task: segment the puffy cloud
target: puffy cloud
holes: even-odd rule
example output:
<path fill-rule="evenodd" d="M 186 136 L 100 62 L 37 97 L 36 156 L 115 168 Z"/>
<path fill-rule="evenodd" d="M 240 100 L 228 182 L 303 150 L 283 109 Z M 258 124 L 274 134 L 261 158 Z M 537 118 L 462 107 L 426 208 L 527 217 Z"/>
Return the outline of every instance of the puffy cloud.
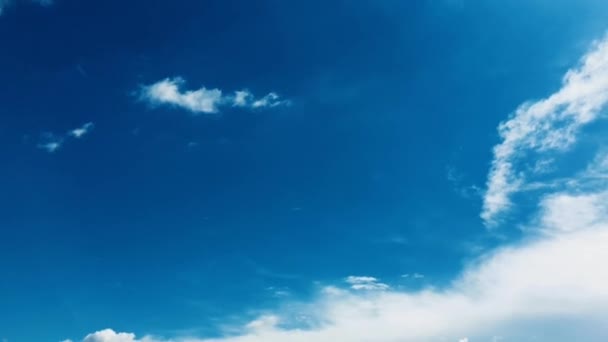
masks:
<path fill-rule="evenodd" d="M 247 90 L 236 91 L 233 95 L 224 95 L 221 89 L 208 89 L 204 87 L 194 90 L 187 90 L 183 91 L 181 88 L 186 82 L 181 78 L 178 77 L 174 78 L 167 78 L 150 85 L 142 87 L 139 98 L 154 106 L 163 105 L 168 105 L 184 109 L 196 114 L 204 113 L 211 114 L 219 112 L 219 108 L 223 106 L 230 106 L 254 109 L 263 108 L 269 108 L 284 105 L 288 105 L 290 102 L 286 100 L 281 100 L 277 94 L 272 92 L 257 100 L 252 93 Z"/>
<path fill-rule="evenodd" d="M 377 278 L 366 276 L 349 276 L 345 280 L 352 290 L 326 286 L 314 301 L 294 312 L 289 311 L 263 316 L 244 326 L 241 335 L 213 339 L 197 338 L 179 338 L 168 340 L 145 337 L 139 341 L 133 334 L 120 334 L 107 330 L 87 336 L 85 342 L 187 341 L 192 342 L 265 342 L 346 341 L 353 342 L 456 341 L 466 336 L 471 340 L 507 340 L 528 341 L 539 340 L 538 331 L 544 331 L 541 340 L 568 341 L 577 338 L 588 341 L 603 341 L 608 339 L 608 271 L 604 264 L 608 257 L 608 213 L 605 209 L 608 197 L 608 189 L 581 194 L 578 188 L 548 194 L 541 200 L 538 217 L 532 221 L 538 224 L 539 234 L 534 234 L 522 243 L 504 246 L 471 262 L 457 279 L 444 288 L 428 288 L 418 291 L 403 291 L 382 287 L 382 291 L 356 291 L 355 285 L 376 287 L 380 284 Z M 309 317 L 310 324 L 296 328 L 287 328 L 295 324 L 288 319 L 297 316 Z"/>
<path fill-rule="evenodd" d="M 111 329 L 106 329 L 104 330 L 98 331 L 87 335 L 83 340 L 83 342 L 131 342 L 136 341 L 135 334 L 129 333 L 117 333 Z"/>
<path fill-rule="evenodd" d="M 608 100 L 608 37 L 601 41 L 595 42 L 592 49 L 581 59 L 579 66 L 568 71 L 564 77 L 562 88 L 545 99 L 521 105 L 515 112 L 510 119 L 500 124 L 498 129 L 502 142 L 494 147 L 494 157 L 487 181 L 487 190 L 484 197 L 483 209 L 481 216 L 488 226 L 495 224 L 499 215 L 511 206 L 510 196 L 521 189 L 526 180 L 526 171 L 518 169 L 518 163 L 522 158 L 535 154 L 553 151 L 557 152 L 565 150 L 575 143 L 577 133 L 581 127 L 597 119 Z"/>
<path fill-rule="evenodd" d="M 226 342 L 293 342 L 316 341 L 382 342 L 462 340 L 465 335 L 471 340 L 497 340 L 498 336 L 503 340 L 531 341 L 537 338 L 539 329 L 545 331 L 542 340 L 569 341 L 577 336 L 588 341 L 602 341 L 607 338 L 608 310 L 608 270 L 603 263 L 608 257 L 608 211 L 597 209 L 606 202 L 607 192 L 592 193 L 581 195 L 564 191 L 545 196 L 537 221 L 553 228 L 552 234 L 535 235 L 523 243 L 502 247 L 472 262 L 452 284 L 442 289 L 428 288 L 413 292 L 388 289 L 381 291 L 351 291 L 328 286 L 303 312 L 281 312 L 261 317 L 245 326 L 242 335 L 211 339 L 199 338 L 175 339 L 171 341 Z M 280 325 L 295 314 L 310 317 L 312 322 L 309 327 L 287 328 Z M 84 341 L 91 342 L 139 341 L 129 334 L 122 335 L 125 340 L 119 340 L 116 333 L 106 332 L 103 339 Z M 377 278 L 352 276 L 345 279 L 349 285 L 379 284 Z M 593 220 L 582 219 L 578 224 L 569 219 L 561 221 L 554 217 L 558 214 L 571 219 L 580 213 L 592 213 Z M 145 337 L 142 341 L 166 341 Z"/>

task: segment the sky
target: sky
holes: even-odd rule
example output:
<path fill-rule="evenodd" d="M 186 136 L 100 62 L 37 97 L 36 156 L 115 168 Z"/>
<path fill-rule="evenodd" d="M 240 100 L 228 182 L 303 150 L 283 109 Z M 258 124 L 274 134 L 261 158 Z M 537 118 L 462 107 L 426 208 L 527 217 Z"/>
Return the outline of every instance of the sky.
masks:
<path fill-rule="evenodd" d="M 0 342 L 396 342 L 419 341 L 474 342 L 608 340 L 608 166 L 608 3 L 602 0 L 534 0 L 490 1 L 454 0 L 373 1 L 189 0 L 0 0 Z"/>

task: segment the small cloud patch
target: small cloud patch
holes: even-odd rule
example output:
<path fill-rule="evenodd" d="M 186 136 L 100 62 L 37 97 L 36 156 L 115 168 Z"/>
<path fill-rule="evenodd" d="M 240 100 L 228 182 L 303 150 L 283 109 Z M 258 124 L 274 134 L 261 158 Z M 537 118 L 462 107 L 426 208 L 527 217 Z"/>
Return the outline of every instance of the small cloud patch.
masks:
<path fill-rule="evenodd" d="M 167 78 L 152 84 L 142 87 L 139 94 L 141 100 L 153 106 L 170 106 L 186 110 L 196 114 L 214 114 L 219 113 L 221 107 L 236 107 L 250 109 L 256 109 L 271 108 L 279 106 L 285 106 L 291 103 L 289 100 L 283 100 L 276 92 L 271 92 L 260 98 L 256 98 L 248 89 L 236 91 L 232 94 L 225 95 L 223 91 L 217 88 L 211 89 L 204 87 L 193 90 L 182 90 L 186 80 L 177 76 L 173 78 Z"/>

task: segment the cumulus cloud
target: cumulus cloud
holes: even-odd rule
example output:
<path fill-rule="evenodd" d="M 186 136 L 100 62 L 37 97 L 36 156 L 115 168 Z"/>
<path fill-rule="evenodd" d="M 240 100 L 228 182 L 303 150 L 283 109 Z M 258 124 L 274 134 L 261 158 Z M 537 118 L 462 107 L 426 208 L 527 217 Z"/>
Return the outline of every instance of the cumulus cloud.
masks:
<path fill-rule="evenodd" d="M 129 333 L 118 333 L 109 328 L 104 330 L 98 331 L 87 335 L 83 340 L 83 342 L 129 342 L 136 341 L 135 334 Z M 142 340 L 145 341 L 146 339 Z"/>
<path fill-rule="evenodd" d="M 518 167 L 518 163 L 524 158 L 553 151 L 558 152 L 566 150 L 576 142 L 576 135 L 580 128 L 599 118 L 602 110 L 608 101 L 608 37 L 603 40 L 595 42 L 592 49 L 581 59 L 579 66 L 568 71 L 564 76 L 562 86 L 559 90 L 548 97 L 537 101 L 523 104 L 515 112 L 510 119 L 500 124 L 498 129 L 502 142 L 494 147 L 494 158 L 489 172 L 481 217 L 490 226 L 497 223 L 497 217 L 512 205 L 510 195 L 521 190 L 526 181 L 526 172 Z"/>
<path fill-rule="evenodd" d="M 569 341 L 575 338 L 588 341 L 604 341 L 608 336 L 608 273 L 604 263 L 608 258 L 608 211 L 598 213 L 593 223 L 585 222 L 573 228 L 557 227 L 555 234 L 538 236 L 522 244 L 503 247 L 470 264 L 451 285 L 443 289 L 426 289 L 415 292 L 393 290 L 361 292 L 335 288 L 324 292 L 310 305 L 311 309 L 300 314 L 312 317 L 314 323 L 309 327 L 297 329 L 282 327 L 282 317 L 291 317 L 288 313 L 264 316 L 246 325 L 242 335 L 210 339 L 200 338 L 164 339 L 145 337 L 140 340 L 129 334 L 120 335 L 114 332 L 96 333 L 95 338 L 88 336 L 83 342 L 187 341 L 194 342 L 271 342 L 340 341 L 359 342 L 446 341 L 472 340 L 497 340 L 498 335 L 505 340 L 530 341 L 538 339 L 538 331 L 544 331 L 541 340 Z M 592 212 L 604 203 L 606 193 L 599 193 L 594 201 L 569 193 L 551 194 L 543 204 L 540 221 L 553 215 L 574 215 L 579 211 Z M 572 213 L 562 213 L 571 209 L 549 199 L 557 196 L 570 196 L 569 200 L 577 205 Z M 378 284 L 374 277 L 350 277 L 349 284 Z M 585 327 L 584 331 L 576 326 L 577 322 Z"/>
<path fill-rule="evenodd" d="M 228 95 L 224 95 L 223 91 L 216 88 L 212 89 L 208 89 L 204 87 L 194 90 L 182 90 L 181 88 L 185 83 L 184 79 L 178 77 L 173 78 L 167 78 L 147 86 L 142 87 L 140 94 L 140 99 L 154 106 L 167 105 L 187 110 L 195 114 L 203 113 L 208 114 L 218 113 L 220 107 L 227 106 L 255 109 L 268 108 L 291 104 L 288 100 L 283 100 L 276 93 L 272 92 L 257 100 L 249 90 L 241 90 Z"/>

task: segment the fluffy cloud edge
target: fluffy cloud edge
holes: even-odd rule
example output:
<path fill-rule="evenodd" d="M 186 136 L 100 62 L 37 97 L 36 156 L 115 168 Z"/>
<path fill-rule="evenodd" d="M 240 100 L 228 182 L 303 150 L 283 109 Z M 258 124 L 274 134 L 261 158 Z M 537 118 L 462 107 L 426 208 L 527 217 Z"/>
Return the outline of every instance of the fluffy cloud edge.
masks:
<path fill-rule="evenodd" d="M 526 178 L 534 173 L 518 168 L 518 163 L 523 157 L 554 152 L 558 153 L 567 150 L 576 142 L 576 134 L 584 126 L 598 119 L 608 100 L 608 35 L 602 39 L 594 42 L 591 49 L 581 58 L 578 66 L 567 71 L 563 79 L 561 88 L 546 98 L 533 102 L 525 103 L 518 108 L 507 121 L 502 122 L 497 129 L 502 141 L 492 149 L 494 156 L 488 176 L 481 217 L 488 226 L 495 226 L 499 221 L 499 217 L 512 206 L 511 195 L 525 188 Z M 544 173 L 545 167 L 535 168 Z M 541 159 L 547 161 L 551 159 Z"/>
<path fill-rule="evenodd" d="M 271 108 L 290 105 L 291 101 L 282 99 L 277 93 L 271 92 L 260 98 L 256 98 L 249 90 L 245 89 L 237 91 L 231 94 L 225 95 L 223 91 L 216 88 L 210 89 L 203 87 L 193 90 L 181 90 L 186 82 L 182 77 L 174 77 L 164 79 L 148 85 L 142 86 L 139 92 L 139 99 L 147 103 L 152 106 L 169 106 L 186 110 L 194 114 L 215 114 L 219 113 L 221 107 L 235 107 L 253 110 L 258 109 Z"/>
<path fill-rule="evenodd" d="M 265 342 L 344 341 L 353 342 L 458 341 L 463 339 L 471 341 L 533 341 L 540 327 L 554 329 L 556 334 L 548 333 L 552 341 L 568 341 L 574 337 L 562 328 L 583 318 L 589 341 L 600 341 L 608 336 L 604 328 L 608 322 L 608 270 L 602 265 L 608 254 L 608 211 L 604 210 L 608 201 L 608 186 L 599 191 L 583 193 L 573 190 L 566 190 L 548 194 L 540 201 L 538 215 L 534 220 L 538 230 L 523 243 L 501 247 L 470 263 L 456 280 L 444 288 L 425 288 L 419 291 L 406 291 L 387 288 L 380 291 L 360 291 L 356 289 L 330 286 L 323 288 L 315 300 L 292 309 L 262 316 L 244 325 L 240 334 L 218 338 L 182 337 L 165 339 L 147 335 L 139 339 L 133 333 L 119 333 L 109 329 L 87 335 L 82 342 Z M 367 276 L 350 276 L 345 279 L 346 284 L 379 284 L 379 279 Z M 562 225 L 558 217 L 575 217 L 579 212 L 592 213 L 591 218 L 574 225 L 568 220 Z M 292 317 L 299 317 L 300 321 L 294 323 Z M 581 331 L 569 326 L 576 334 Z M 604 174 L 608 174 L 608 169 L 603 169 Z"/>

